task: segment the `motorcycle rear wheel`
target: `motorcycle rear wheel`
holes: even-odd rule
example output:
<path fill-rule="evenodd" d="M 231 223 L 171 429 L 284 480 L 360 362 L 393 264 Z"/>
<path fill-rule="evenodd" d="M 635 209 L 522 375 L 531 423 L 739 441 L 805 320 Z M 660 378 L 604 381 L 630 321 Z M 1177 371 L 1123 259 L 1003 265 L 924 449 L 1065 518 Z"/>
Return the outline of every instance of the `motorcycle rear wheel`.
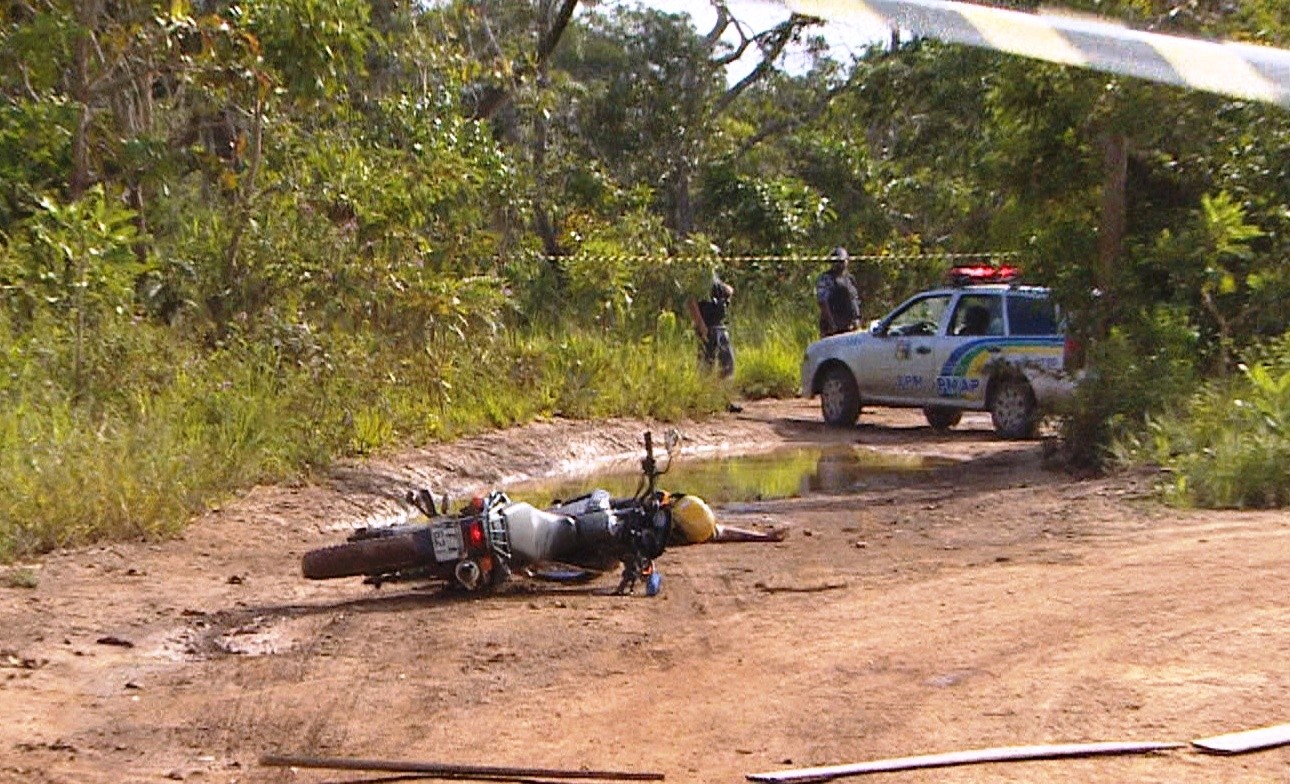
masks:
<path fill-rule="evenodd" d="M 355 541 L 307 552 L 302 559 L 302 571 L 305 578 L 318 580 L 365 575 L 373 576 L 390 573 L 423 564 L 425 559 L 418 551 L 415 537 L 409 533 Z"/>

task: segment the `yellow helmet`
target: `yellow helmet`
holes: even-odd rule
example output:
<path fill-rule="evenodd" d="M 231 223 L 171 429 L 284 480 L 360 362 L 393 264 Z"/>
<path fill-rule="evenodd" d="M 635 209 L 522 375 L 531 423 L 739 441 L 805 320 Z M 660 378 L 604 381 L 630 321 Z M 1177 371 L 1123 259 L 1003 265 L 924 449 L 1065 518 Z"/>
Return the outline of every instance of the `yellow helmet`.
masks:
<path fill-rule="evenodd" d="M 672 503 L 672 516 L 675 527 L 689 545 L 710 541 L 716 534 L 716 521 L 715 514 L 702 498 L 692 495 L 681 495 Z"/>

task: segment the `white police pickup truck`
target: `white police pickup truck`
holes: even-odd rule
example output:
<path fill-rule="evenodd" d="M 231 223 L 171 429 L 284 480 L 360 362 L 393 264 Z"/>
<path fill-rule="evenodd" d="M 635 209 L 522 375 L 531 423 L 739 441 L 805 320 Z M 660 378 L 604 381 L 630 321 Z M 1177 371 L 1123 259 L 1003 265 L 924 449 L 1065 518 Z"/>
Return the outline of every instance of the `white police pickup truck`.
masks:
<path fill-rule="evenodd" d="M 1074 382 L 1064 368 L 1067 345 L 1059 315 L 1046 288 L 1017 285 L 1014 267 L 957 267 L 950 271 L 952 285 L 919 293 L 873 324 L 868 331 L 838 334 L 816 341 L 807 348 L 801 371 L 802 397 L 820 396 L 823 420 L 833 427 L 853 427 L 864 405 L 922 408 L 931 427 L 944 431 L 958 424 L 964 410 L 989 410 L 996 433 L 1007 439 L 1032 438 L 1043 415 L 1058 409 L 1073 396 Z"/>

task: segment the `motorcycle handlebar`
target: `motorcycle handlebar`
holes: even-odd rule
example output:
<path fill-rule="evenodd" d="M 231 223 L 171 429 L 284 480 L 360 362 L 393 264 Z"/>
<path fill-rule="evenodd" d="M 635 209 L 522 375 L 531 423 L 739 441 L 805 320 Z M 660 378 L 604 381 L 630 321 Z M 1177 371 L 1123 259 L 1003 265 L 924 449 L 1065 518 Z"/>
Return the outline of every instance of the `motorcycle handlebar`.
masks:
<path fill-rule="evenodd" d="M 672 453 L 669 445 L 668 466 L 660 470 L 654 455 L 652 432 L 647 430 L 644 435 L 644 442 L 646 454 L 641 462 L 643 481 L 636 494 L 639 499 L 653 496 L 656 490 L 656 481 L 658 477 L 667 473 L 670 467 Z"/>

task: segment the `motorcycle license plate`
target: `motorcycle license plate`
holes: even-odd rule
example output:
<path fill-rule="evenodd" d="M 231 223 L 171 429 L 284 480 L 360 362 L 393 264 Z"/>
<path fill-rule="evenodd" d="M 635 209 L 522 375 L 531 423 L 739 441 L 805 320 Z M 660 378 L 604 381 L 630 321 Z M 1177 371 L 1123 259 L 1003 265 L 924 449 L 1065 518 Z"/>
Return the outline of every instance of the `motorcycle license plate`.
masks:
<path fill-rule="evenodd" d="M 431 538 L 435 559 L 440 562 L 460 559 L 464 554 L 463 540 L 460 525 L 453 521 L 446 521 L 435 524 L 431 527 Z"/>

